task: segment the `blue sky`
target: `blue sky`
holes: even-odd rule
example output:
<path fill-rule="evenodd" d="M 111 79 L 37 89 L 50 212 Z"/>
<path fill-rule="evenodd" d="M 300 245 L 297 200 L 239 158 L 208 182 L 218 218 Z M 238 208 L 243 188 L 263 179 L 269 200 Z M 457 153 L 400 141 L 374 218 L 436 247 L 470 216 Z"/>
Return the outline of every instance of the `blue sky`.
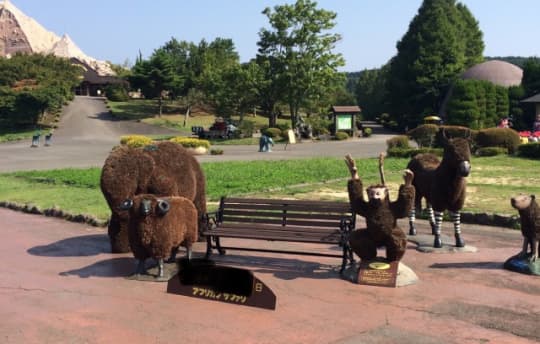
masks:
<path fill-rule="evenodd" d="M 121 64 L 127 61 L 133 63 L 140 50 L 145 58 L 171 38 L 198 43 L 202 38 L 211 41 L 218 37 L 232 39 L 243 63 L 256 55 L 259 29 L 268 26 L 267 18 L 261 13 L 264 8 L 294 2 L 290 0 L 157 0 L 151 1 L 129 0 L 97 0 L 89 1 L 59 0 L 10 0 L 13 4 L 26 14 L 36 20 L 47 29 L 59 35 L 67 33 L 86 54 L 98 59 Z M 377 68 L 386 63 L 396 52 L 396 43 L 406 33 L 409 24 L 423 0 L 318 0 L 319 7 L 337 12 L 337 24 L 334 31 L 341 34 L 342 38 L 335 50 L 343 55 L 346 61 L 343 71 L 358 71 L 368 68 Z M 540 56 L 540 44 L 538 44 L 540 0 L 462 0 L 479 22 L 484 38 L 486 56 Z"/>

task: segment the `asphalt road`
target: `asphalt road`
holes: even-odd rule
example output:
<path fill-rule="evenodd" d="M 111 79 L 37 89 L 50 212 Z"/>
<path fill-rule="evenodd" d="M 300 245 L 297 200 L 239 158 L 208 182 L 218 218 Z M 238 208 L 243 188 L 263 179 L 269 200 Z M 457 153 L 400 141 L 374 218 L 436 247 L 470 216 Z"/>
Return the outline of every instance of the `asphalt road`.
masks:
<path fill-rule="evenodd" d="M 0 144 L 0 172 L 6 172 L 24 170 L 39 170 L 72 167 L 101 167 L 113 147 L 119 144 L 120 136 L 130 134 L 173 134 L 177 132 L 164 128 L 160 128 L 133 121 L 115 121 L 110 115 L 107 109 L 103 98 L 87 97 L 75 97 L 74 101 L 64 108 L 62 117 L 52 138 L 52 146 L 43 146 L 43 137 L 39 147 L 33 149 L 29 140 Z M 343 156 L 349 153 L 358 158 L 375 157 L 382 151 L 386 150 L 386 140 L 395 135 L 373 125 L 374 133 L 370 138 L 351 139 L 346 141 L 305 141 L 292 145 L 279 144 L 274 146 L 272 152 L 266 153 L 258 153 L 258 146 L 251 145 L 217 146 L 212 147 L 223 149 L 224 155 L 209 155 L 197 156 L 200 162 L 211 161 L 240 160 L 276 160 L 331 156 Z"/>

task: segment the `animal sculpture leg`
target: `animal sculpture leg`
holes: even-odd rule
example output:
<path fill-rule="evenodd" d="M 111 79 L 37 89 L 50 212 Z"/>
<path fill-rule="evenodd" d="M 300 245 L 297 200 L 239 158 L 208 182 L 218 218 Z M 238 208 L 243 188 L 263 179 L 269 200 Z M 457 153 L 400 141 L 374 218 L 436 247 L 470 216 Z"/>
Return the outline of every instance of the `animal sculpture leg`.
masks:
<path fill-rule="evenodd" d="M 409 235 L 416 235 L 417 233 L 415 225 L 416 213 L 416 209 L 417 208 L 413 207 L 410 212 L 409 215 Z"/>
<path fill-rule="evenodd" d="M 532 251 L 531 256 L 529 260 L 531 262 L 536 262 L 538 258 L 538 248 L 539 242 L 537 238 L 532 238 L 531 243 L 532 247 Z"/>
<path fill-rule="evenodd" d="M 161 258 L 159 259 L 158 260 L 158 278 L 163 278 L 164 276 L 164 260 L 165 259 Z"/>
<path fill-rule="evenodd" d="M 464 247 L 465 245 L 463 240 L 461 237 L 460 215 L 460 214 L 459 210 L 458 212 L 450 212 L 450 215 L 452 219 L 454 225 L 455 239 L 455 246 L 458 247 Z"/>
<path fill-rule="evenodd" d="M 166 262 L 168 263 L 172 263 L 176 262 L 176 256 L 179 249 L 179 247 L 176 247 L 171 250 L 171 253 L 169 258 L 168 258 Z"/>
<path fill-rule="evenodd" d="M 435 235 L 436 227 L 436 221 L 434 215 L 433 209 L 431 204 L 429 203 L 428 202 L 426 207 L 428 214 L 428 218 L 430 225 L 432 229 L 432 234 Z"/>
<path fill-rule="evenodd" d="M 435 211 L 435 230 L 434 235 L 435 235 L 433 248 L 442 248 L 441 229 L 442 226 L 443 212 Z"/>
<path fill-rule="evenodd" d="M 520 253 L 518 253 L 517 257 L 519 258 L 523 258 L 527 257 L 529 245 L 529 240 L 527 237 L 523 237 L 523 240 L 522 249 Z M 532 244 L 531 246 L 531 253 L 532 251 Z"/>
<path fill-rule="evenodd" d="M 135 274 L 138 275 L 142 274 L 146 274 L 145 261 L 144 259 L 140 259 L 137 264 Z"/>

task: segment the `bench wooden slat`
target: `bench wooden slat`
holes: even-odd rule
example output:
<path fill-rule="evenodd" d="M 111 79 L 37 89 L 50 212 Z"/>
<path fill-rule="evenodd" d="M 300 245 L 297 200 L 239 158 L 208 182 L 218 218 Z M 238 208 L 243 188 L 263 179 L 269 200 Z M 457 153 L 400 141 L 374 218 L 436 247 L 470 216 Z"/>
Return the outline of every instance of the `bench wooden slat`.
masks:
<path fill-rule="evenodd" d="M 231 204 L 227 203 L 228 204 L 224 204 L 224 208 L 227 209 L 255 210 L 259 211 L 263 210 L 272 211 L 284 211 L 282 210 L 301 212 L 311 213 L 315 214 L 320 213 L 338 213 L 340 214 L 345 213 L 352 213 L 349 207 L 344 207 L 343 205 L 327 206 L 320 208 L 316 205 L 312 204 L 301 205 L 281 204 L 241 204 L 235 203 Z"/>
<path fill-rule="evenodd" d="M 318 207 L 341 207 L 345 209 L 350 208 L 349 204 L 345 202 L 331 201 L 321 201 L 299 200 L 270 199 L 252 198 L 240 198 L 228 197 L 224 199 L 224 203 L 229 205 L 234 203 L 241 204 L 279 204 L 302 205 L 315 205 Z"/>
<path fill-rule="evenodd" d="M 287 211 L 286 213 L 280 212 L 249 211 L 243 210 L 236 210 L 224 209 L 223 214 L 225 216 L 233 215 L 236 216 L 254 217 L 271 218 L 273 217 L 278 218 L 284 218 L 282 217 L 291 218 L 307 218 L 317 220 L 337 220 L 338 224 L 343 217 L 343 214 L 334 214 L 322 213 L 318 214 L 308 213 L 300 213 Z"/>
<path fill-rule="evenodd" d="M 290 231 L 310 233 L 321 233 L 319 234 L 339 232 L 339 229 L 336 227 L 316 227 L 294 226 L 285 226 L 266 224 L 258 224 L 248 225 L 244 223 L 224 223 L 215 229 L 208 230 L 203 232 L 211 234 L 214 231 L 223 229 L 224 230 L 232 229 L 233 230 L 242 230 L 248 232 L 255 232 L 260 230 L 281 231 L 285 232 Z"/>
<path fill-rule="evenodd" d="M 287 219 L 285 222 L 287 226 L 291 225 L 302 226 L 325 227 L 339 227 L 340 221 L 315 221 L 306 219 L 300 220 Z M 234 217 L 226 216 L 228 217 L 223 217 L 223 222 L 250 223 L 265 223 L 277 225 L 283 224 L 283 221 L 280 219 L 258 218 Z"/>
<path fill-rule="evenodd" d="M 290 233 L 275 231 L 277 232 L 267 231 L 252 232 L 228 230 L 219 230 L 211 235 L 217 235 L 221 237 L 251 239 L 277 241 L 285 241 L 309 243 L 334 244 L 339 244 L 341 236 L 339 233 L 330 234 L 325 236 L 310 234 L 312 235 L 306 235 L 306 233 L 300 233 L 294 236 L 294 232 Z"/>

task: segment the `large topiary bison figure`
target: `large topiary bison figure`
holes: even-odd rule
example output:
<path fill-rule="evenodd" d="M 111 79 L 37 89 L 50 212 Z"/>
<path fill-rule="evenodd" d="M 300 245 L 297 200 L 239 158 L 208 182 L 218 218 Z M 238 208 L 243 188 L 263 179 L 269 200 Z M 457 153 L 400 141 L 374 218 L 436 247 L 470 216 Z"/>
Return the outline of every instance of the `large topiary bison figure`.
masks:
<path fill-rule="evenodd" d="M 105 161 L 101 175 L 101 190 L 111 210 L 111 216 L 108 227 L 112 253 L 124 253 L 130 251 L 128 235 L 128 227 L 129 213 L 119 209 L 119 205 L 125 200 L 139 194 L 152 194 L 158 196 L 182 196 L 193 202 L 197 210 L 200 230 L 204 224 L 204 217 L 206 213 L 205 178 L 202 170 L 198 162 L 192 154 L 180 145 L 170 142 L 161 142 L 141 148 L 121 146 L 113 150 Z"/>

